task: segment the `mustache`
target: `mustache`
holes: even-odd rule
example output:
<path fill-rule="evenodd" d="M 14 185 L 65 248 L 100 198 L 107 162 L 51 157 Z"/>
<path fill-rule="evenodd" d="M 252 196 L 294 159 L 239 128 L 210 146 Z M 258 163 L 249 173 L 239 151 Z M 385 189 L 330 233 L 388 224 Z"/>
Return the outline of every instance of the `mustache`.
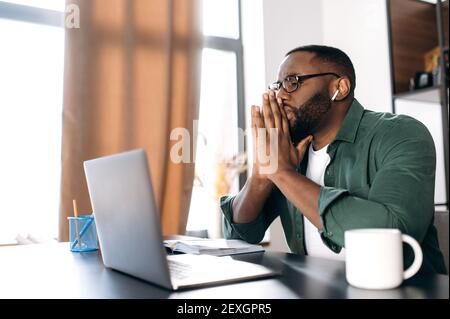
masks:
<path fill-rule="evenodd" d="M 296 114 L 298 112 L 299 108 L 300 107 L 289 106 L 291 105 L 282 104 L 280 107 L 286 112 L 290 112 Z"/>

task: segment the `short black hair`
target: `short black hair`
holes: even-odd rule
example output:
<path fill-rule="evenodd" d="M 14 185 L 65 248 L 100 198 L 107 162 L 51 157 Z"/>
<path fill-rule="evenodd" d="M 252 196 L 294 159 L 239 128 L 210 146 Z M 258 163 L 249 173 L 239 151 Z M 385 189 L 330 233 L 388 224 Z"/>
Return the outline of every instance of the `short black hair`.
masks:
<path fill-rule="evenodd" d="M 348 77 L 350 81 L 351 87 L 350 91 L 350 95 L 353 95 L 356 84 L 356 77 L 354 68 L 353 64 L 347 54 L 341 50 L 333 47 L 320 45 L 307 45 L 295 48 L 287 52 L 285 56 L 287 56 L 295 52 L 308 52 L 315 53 L 314 59 L 318 59 L 325 63 L 329 63 L 333 64 L 336 68 L 340 75 L 344 75 Z"/>

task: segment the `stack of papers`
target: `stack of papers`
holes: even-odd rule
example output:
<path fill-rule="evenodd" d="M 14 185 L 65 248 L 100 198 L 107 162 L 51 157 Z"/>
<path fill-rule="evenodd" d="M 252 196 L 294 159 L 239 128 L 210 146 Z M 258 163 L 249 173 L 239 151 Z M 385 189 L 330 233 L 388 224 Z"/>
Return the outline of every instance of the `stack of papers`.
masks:
<path fill-rule="evenodd" d="M 201 239 L 197 240 L 164 240 L 164 246 L 173 252 L 178 252 L 190 254 L 203 254 L 217 256 L 221 256 L 264 251 L 263 247 L 259 245 L 253 245 L 241 240 L 210 239 Z"/>

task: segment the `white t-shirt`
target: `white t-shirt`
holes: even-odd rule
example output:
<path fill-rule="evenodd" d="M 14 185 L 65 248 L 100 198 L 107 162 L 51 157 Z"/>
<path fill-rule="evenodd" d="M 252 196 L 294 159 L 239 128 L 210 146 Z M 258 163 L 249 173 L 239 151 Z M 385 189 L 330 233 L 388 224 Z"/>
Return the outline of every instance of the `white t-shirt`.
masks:
<path fill-rule="evenodd" d="M 344 249 L 338 254 L 335 253 L 323 243 L 318 230 L 308 219 L 304 217 L 305 243 L 308 255 L 317 257 L 341 260 L 345 259 Z M 307 177 L 319 185 L 324 186 L 324 176 L 326 168 L 330 161 L 330 158 L 327 152 L 328 145 L 315 152 L 311 143 L 309 147 L 307 172 L 306 173 L 306 177 Z"/>

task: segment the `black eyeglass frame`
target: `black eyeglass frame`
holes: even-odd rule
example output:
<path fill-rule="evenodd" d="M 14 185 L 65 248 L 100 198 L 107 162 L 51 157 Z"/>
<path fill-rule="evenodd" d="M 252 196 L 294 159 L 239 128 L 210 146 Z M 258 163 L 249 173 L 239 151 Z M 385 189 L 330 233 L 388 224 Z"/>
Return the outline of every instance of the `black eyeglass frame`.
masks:
<path fill-rule="evenodd" d="M 332 75 L 337 77 L 340 78 L 341 76 L 335 73 L 331 72 L 325 72 L 327 73 L 322 73 L 303 75 L 291 75 L 286 77 L 282 82 L 278 81 L 271 83 L 268 87 L 269 91 L 270 90 L 278 91 L 283 87 L 287 93 L 291 93 L 295 91 L 299 88 L 301 83 L 308 79 L 316 77 L 328 75 Z M 285 82 L 288 78 L 295 78 L 296 82 L 295 88 L 288 90 L 284 84 Z"/>

